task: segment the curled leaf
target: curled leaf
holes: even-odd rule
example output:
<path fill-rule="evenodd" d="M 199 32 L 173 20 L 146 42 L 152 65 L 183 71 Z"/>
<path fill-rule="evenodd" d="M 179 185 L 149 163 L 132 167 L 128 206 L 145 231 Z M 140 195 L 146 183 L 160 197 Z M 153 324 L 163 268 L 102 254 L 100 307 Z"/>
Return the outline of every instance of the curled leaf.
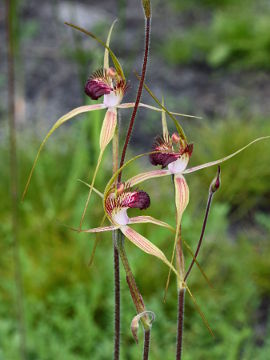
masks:
<path fill-rule="evenodd" d="M 147 311 L 147 310 L 138 314 L 132 319 L 131 324 L 131 331 L 135 341 L 138 345 L 138 337 L 137 335 L 139 327 L 139 322 L 142 317 L 146 317 L 147 315 L 147 323 L 150 328 L 151 328 L 152 323 L 155 321 L 155 313 L 151 311 Z M 149 316 L 150 314 L 150 318 L 149 320 Z"/>

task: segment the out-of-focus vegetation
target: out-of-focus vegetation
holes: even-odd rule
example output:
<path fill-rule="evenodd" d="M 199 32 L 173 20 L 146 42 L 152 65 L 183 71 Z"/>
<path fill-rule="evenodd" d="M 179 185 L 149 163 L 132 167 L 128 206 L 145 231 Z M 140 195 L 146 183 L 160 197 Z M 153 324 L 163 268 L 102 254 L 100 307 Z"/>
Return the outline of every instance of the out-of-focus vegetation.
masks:
<path fill-rule="evenodd" d="M 99 360 L 110 358 L 112 353 L 113 308 L 112 273 L 112 241 L 110 235 L 102 235 L 93 267 L 87 267 L 94 239 L 93 235 L 73 233 L 62 224 L 77 226 L 87 191 L 84 185 L 77 182 L 77 178 L 87 179 L 87 165 L 92 157 L 87 136 L 88 122 L 86 118 L 55 134 L 44 150 L 35 172 L 28 196 L 20 206 L 20 235 L 24 285 L 27 332 L 29 359 L 84 359 L 91 358 Z M 270 144 L 257 144 L 230 162 L 222 166 L 222 187 L 216 196 L 210 217 L 200 262 L 215 289 L 209 287 L 197 269 L 192 274 L 189 284 L 217 337 L 212 339 L 188 297 L 186 310 L 185 359 L 239 359 L 265 359 L 270 352 L 270 323 L 266 316 L 270 294 L 268 257 L 270 250 L 269 214 L 262 212 L 262 207 L 269 211 L 269 202 L 266 198 L 270 176 L 267 161 Z M 157 319 L 153 327 L 152 359 L 170 359 L 174 357 L 176 296 L 174 280 L 172 280 L 165 305 L 162 300 L 167 270 L 160 262 L 143 254 L 131 245 L 127 244 L 128 253 L 140 288 L 148 308 L 156 313 Z M 0 359 L 18 359 L 18 336 L 14 314 L 14 295 L 10 235 L 9 206 L 7 194 L 8 184 L 8 168 L 3 165 L 1 169 L 1 205 L 0 209 L 1 233 L 1 296 Z M 270 132 L 269 126 L 265 122 L 251 123 L 230 121 L 210 126 L 206 123 L 188 126 L 195 143 L 193 164 L 217 158 L 232 151 L 258 135 Z M 200 232 L 209 183 L 215 171 L 209 169 L 187 176 L 191 191 L 191 203 L 184 217 L 183 232 L 186 241 L 194 248 Z M 144 184 L 144 189 L 150 192 L 152 204 L 147 213 L 174 224 L 174 207 L 170 179 L 162 179 Z M 129 327 L 134 311 L 125 280 L 122 273 L 123 336 L 122 359 L 138 359 L 138 348 L 131 336 Z M 31 134 L 21 133 L 20 138 L 20 183 L 22 188 L 39 142 L 31 143 Z M 171 234 L 150 226 L 140 225 L 140 230 L 166 252 L 169 257 L 172 244 Z M 86 226 L 97 226 L 102 218 L 102 207 L 97 206 L 100 199 L 94 198 L 91 204 Z M 110 163 L 105 159 L 103 174 L 97 179 L 97 187 L 102 190 L 110 174 Z M 8 158 L 6 143 L 1 145 L 1 158 Z M 129 175 L 139 170 L 138 164 L 128 170 Z"/>
<path fill-rule="evenodd" d="M 170 2 L 173 7 L 178 9 L 190 16 L 194 15 L 194 24 L 188 28 L 181 30 L 177 29 L 164 41 L 161 52 L 168 61 L 172 64 L 177 64 L 181 63 L 188 64 L 193 63 L 197 64 L 204 63 L 214 67 L 225 66 L 237 68 L 259 68 L 269 69 L 270 65 L 270 7 L 268 2 L 264 1 L 236 0 L 190 2 L 175 1 L 171 0 Z M 200 17 L 196 20 L 197 13 L 205 14 Z"/>
<path fill-rule="evenodd" d="M 98 136 L 104 112 L 96 112 L 58 130 L 46 145 L 34 174 L 28 194 L 19 211 L 20 232 L 19 236 L 24 286 L 28 360 L 87 360 L 106 360 L 112 358 L 113 344 L 113 310 L 112 241 L 110 235 L 102 235 L 92 268 L 87 267 L 95 236 L 73 232 L 65 226 L 78 226 L 88 188 L 77 181 L 78 177 L 86 181 L 97 159 Z M 270 175 L 269 164 L 270 142 L 256 144 L 235 158 L 222 165 L 222 187 L 215 196 L 199 261 L 214 287 L 210 288 L 196 268 L 191 275 L 189 285 L 216 336 L 212 339 L 188 296 L 185 316 L 184 359 L 266 360 L 270 355 L 270 267 L 269 263 L 270 247 Z M 161 53 L 169 64 L 188 64 L 205 63 L 212 67 L 251 68 L 255 70 L 269 69 L 270 47 L 270 8 L 268 2 L 247 0 L 171 0 L 167 3 L 182 16 L 196 20 L 189 26 L 183 26 L 183 30 L 175 29 L 163 43 Z M 0 164 L 0 252 L 0 360 L 19 360 L 19 337 L 15 313 L 14 265 L 12 255 L 9 185 L 7 130 L 1 124 Z M 166 304 L 162 301 L 168 269 L 157 260 L 145 255 L 127 242 L 127 249 L 131 264 L 148 309 L 156 313 L 157 319 L 153 326 L 151 360 L 174 359 L 176 323 L 176 288 L 172 278 Z M 257 137 L 270 134 L 269 118 L 240 119 L 235 115 L 228 119 L 183 120 L 189 140 L 195 142 L 191 166 L 223 157 Z M 213 167 L 187 176 L 191 192 L 190 203 L 183 220 L 183 237 L 194 248 L 199 237 L 209 185 L 216 171 Z M 147 213 L 174 225 L 174 202 L 170 178 L 165 178 L 146 183 L 142 186 L 151 196 L 152 205 Z M 44 129 L 34 129 L 38 136 L 26 129 L 18 130 L 19 150 L 19 184 L 21 193 L 40 142 L 40 136 Z M 122 360 L 138 360 L 138 347 L 130 334 L 130 322 L 135 313 L 122 272 Z M 75 47 L 63 44 L 62 52 L 77 63 L 79 76 L 83 80 L 93 69 L 85 69 L 91 60 L 94 69 L 100 65 L 101 51 L 90 54 L 81 47 L 79 37 L 74 40 Z M 170 256 L 172 245 L 171 234 L 149 225 L 137 225 L 138 229 Z M 84 227 L 99 226 L 103 214 L 100 199 L 93 196 Z M 111 173 L 111 162 L 106 157 L 96 182 L 97 189 L 102 190 Z M 127 169 L 126 178 L 150 167 L 146 160 Z M 31 26 L 22 28 L 16 33 L 30 38 L 39 26 L 34 21 Z M 144 124 L 157 130 L 161 119 L 155 114 L 152 123 Z M 122 17 L 125 13 L 125 1 L 119 1 Z M 176 106 L 171 106 L 177 111 L 182 111 Z M 123 130 L 127 119 L 124 115 Z M 5 105 L 0 103 L 1 111 Z"/>

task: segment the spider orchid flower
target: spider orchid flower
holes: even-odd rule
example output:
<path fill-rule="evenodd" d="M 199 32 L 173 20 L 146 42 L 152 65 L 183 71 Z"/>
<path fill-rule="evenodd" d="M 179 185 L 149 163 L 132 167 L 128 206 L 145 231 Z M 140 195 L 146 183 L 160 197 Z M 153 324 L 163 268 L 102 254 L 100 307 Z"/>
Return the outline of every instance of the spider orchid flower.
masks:
<path fill-rule="evenodd" d="M 96 71 L 90 76 L 85 85 L 85 93 L 93 100 L 97 100 L 103 96 L 103 103 L 87 105 L 81 106 L 72 110 L 57 120 L 43 140 L 39 148 L 31 170 L 22 196 L 24 198 L 28 190 L 32 176 L 41 152 L 47 141 L 56 129 L 69 120 L 80 114 L 92 111 L 107 109 L 103 122 L 100 134 L 100 151 L 97 163 L 92 180 L 92 186 L 90 189 L 81 220 L 80 227 L 81 227 L 91 195 L 92 191 L 105 149 L 111 141 L 114 135 L 117 124 L 117 109 L 131 108 L 134 107 L 135 103 L 126 103 L 122 104 L 122 100 L 128 87 L 121 65 L 114 54 L 109 47 L 112 30 L 116 21 L 114 21 L 108 34 L 106 44 L 99 40 L 94 35 L 90 35 L 93 37 L 105 47 L 103 68 Z M 162 109 L 142 103 L 138 105 L 155 111 L 162 111 Z M 115 68 L 109 66 L 109 55 L 111 55 Z M 192 117 L 194 116 L 176 113 L 171 114 Z M 82 30 L 76 26 L 75 28 Z"/>
<path fill-rule="evenodd" d="M 129 240 L 140 249 L 146 253 L 154 256 L 162 260 L 179 278 L 179 275 L 175 269 L 168 260 L 163 252 L 156 246 L 146 238 L 133 229 L 128 225 L 143 223 L 150 223 L 175 231 L 170 225 L 151 216 L 138 216 L 130 218 L 127 213 L 128 209 L 133 208 L 137 208 L 141 210 L 147 209 L 150 205 L 150 197 L 146 192 L 139 190 L 132 190 L 129 184 L 119 183 L 116 189 L 112 188 L 108 191 L 104 195 L 94 189 L 103 200 L 103 202 L 105 213 L 111 224 L 110 226 L 101 227 L 84 230 L 81 232 L 92 233 L 107 232 L 109 231 L 120 230 L 125 236 Z"/>
<path fill-rule="evenodd" d="M 153 152 L 149 157 L 151 163 L 155 166 L 161 166 L 161 169 L 147 172 L 139 174 L 128 180 L 131 187 L 139 184 L 144 181 L 155 178 L 171 175 L 173 175 L 175 188 L 175 202 L 177 215 L 176 222 L 175 242 L 174 244 L 173 257 L 174 259 L 175 248 L 179 234 L 182 216 L 189 202 L 189 189 L 186 181 L 184 175 L 192 173 L 200 170 L 206 168 L 220 164 L 232 158 L 253 144 L 262 140 L 269 139 L 270 136 L 261 137 L 254 140 L 238 150 L 224 158 L 189 168 L 187 168 L 189 161 L 193 151 L 193 144 L 189 144 L 177 133 L 173 133 L 172 136 L 169 135 L 164 111 L 162 113 L 163 136 L 156 138 L 152 148 Z M 182 273 L 180 277 L 184 277 Z"/>

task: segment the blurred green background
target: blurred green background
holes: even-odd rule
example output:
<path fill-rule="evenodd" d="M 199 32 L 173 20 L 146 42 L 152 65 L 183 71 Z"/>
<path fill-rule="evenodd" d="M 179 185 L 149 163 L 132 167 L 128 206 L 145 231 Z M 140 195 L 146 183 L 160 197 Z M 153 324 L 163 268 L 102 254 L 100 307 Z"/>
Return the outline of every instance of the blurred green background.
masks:
<path fill-rule="evenodd" d="M 102 235 L 92 268 L 87 267 L 95 236 L 71 233 L 64 225 L 78 226 L 88 189 L 76 179 L 87 180 L 97 159 L 98 136 L 104 113 L 97 112 L 78 118 L 58 130 L 49 141 L 41 156 L 25 201 L 19 204 L 19 236 L 27 354 L 27 360 L 76 359 L 108 360 L 113 356 L 113 302 L 112 241 L 110 235 Z M 189 139 L 194 142 L 193 165 L 217 159 L 234 151 L 257 137 L 270 134 L 269 112 L 270 76 L 270 1 L 234 0 L 168 0 L 167 2 L 153 1 L 153 25 L 150 62 L 147 82 L 158 96 L 164 95 L 167 106 L 172 110 L 203 116 L 202 120 L 181 118 Z M 184 359 L 264 360 L 270 358 L 270 240 L 270 172 L 269 163 L 270 143 L 266 142 L 256 144 L 232 160 L 222 165 L 222 187 L 215 196 L 199 261 L 213 285 L 212 290 L 195 267 L 188 283 L 215 334 L 212 339 L 187 295 L 186 301 L 184 347 Z M 104 39 L 114 17 L 119 20 L 113 34 L 112 48 L 119 57 L 131 84 L 126 100 L 134 99 L 137 84 L 132 70 L 139 70 L 143 47 L 143 16 L 139 1 L 56 1 L 15 1 L 13 10 L 16 71 L 16 106 L 19 188 L 21 194 L 41 139 L 58 117 L 75 107 L 90 102 L 83 96 L 83 85 L 90 73 L 101 66 L 103 50 L 90 39 L 75 33 L 63 25 L 64 20 L 71 20 L 93 31 Z M 3 41 L 0 46 L 0 156 L 1 160 L 0 193 L 0 278 L 0 360 L 19 360 L 19 335 L 16 317 L 16 295 L 12 249 L 9 158 L 7 115 L 7 75 L 6 46 Z M 162 302 L 167 273 L 166 266 L 127 243 L 128 255 L 147 308 L 155 312 L 157 318 L 153 328 L 150 360 L 174 359 L 176 323 L 176 286 L 172 279 L 166 303 Z M 191 191 L 190 204 L 183 218 L 183 236 L 194 250 L 199 237 L 210 183 L 217 169 L 211 168 L 186 176 Z M 145 212 L 174 225 L 174 204 L 171 180 L 165 178 L 144 184 L 151 197 L 151 207 Z M 161 130 L 160 115 L 140 110 L 128 156 L 150 150 L 153 139 Z M 122 336 L 121 359 L 135 360 L 141 357 L 142 337 L 140 332 L 140 344 L 136 345 L 130 333 L 130 322 L 135 313 L 122 271 Z M 135 227 L 170 256 L 173 241 L 169 233 L 149 225 Z M 84 227 L 98 226 L 103 215 L 101 201 L 93 195 Z M 111 173 L 110 152 L 108 150 L 95 186 L 102 191 Z M 127 169 L 125 178 L 151 168 L 146 159 Z M 130 112 L 122 110 L 120 131 L 123 139 Z M 2 15 L 0 31 L 4 38 L 4 19 Z M 145 94 L 143 102 L 154 103 Z M 0 13 L 5 14 L 3 2 Z M 187 265 L 191 258 L 186 254 Z"/>

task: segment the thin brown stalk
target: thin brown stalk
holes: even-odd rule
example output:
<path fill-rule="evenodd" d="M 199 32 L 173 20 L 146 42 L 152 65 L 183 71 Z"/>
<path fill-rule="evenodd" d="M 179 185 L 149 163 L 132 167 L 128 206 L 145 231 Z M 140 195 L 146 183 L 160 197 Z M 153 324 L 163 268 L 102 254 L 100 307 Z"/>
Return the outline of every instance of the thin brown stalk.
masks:
<path fill-rule="evenodd" d="M 118 360 L 120 356 L 120 323 L 121 319 L 120 308 L 120 276 L 119 257 L 119 253 L 115 241 L 113 241 L 114 259 L 114 286 L 115 292 L 114 290 L 115 301 L 114 324 L 114 360 Z M 117 172 L 118 166 L 118 143 L 119 139 L 118 134 L 118 129 L 117 127 L 113 139 L 113 173 Z M 116 235 L 117 234 L 113 234 L 113 240 Z"/>
<path fill-rule="evenodd" d="M 146 73 L 148 57 L 149 53 L 150 38 L 151 26 L 151 16 L 150 16 L 145 19 L 146 24 L 145 25 L 145 47 L 144 56 L 141 75 L 135 103 L 131 117 L 129 127 L 126 136 L 125 141 L 122 152 L 120 164 L 119 168 L 120 167 L 124 164 L 127 148 L 129 143 L 133 128 L 137 112 L 141 97 L 143 89 L 144 81 Z M 122 170 L 118 175 L 118 182 L 121 182 L 122 172 Z"/>
<path fill-rule="evenodd" d="M 185 294 L 185 288 L 180 288 L 178 291 L 178 320 L 177 335 L 176 354 L 176 360 L 181 360 L 182 356 L 182 346 L 183 340 L 184 320 L 184 314 Z"/>
<path fill-rule="evenodd" d="M 148 360 L 149 355 L 150 345 L 151 330 L 150 329 L 144 332 L 144 347 L 143 360 Z"/>
<path fill-rule="evenodd" d="M 19 239 L 18 235 L 19 233 L 18 210 L 18 193 L 17 156 L 16 133 L 15 102 L 15 75 L 14 52 L 14 39 L 13 26 L 12 7 L 15 6 L 13 0 L 6 0 L 6 33 L 7 53 L 8 75 L 8 108 L 9 130 L 10 166 L 10 184 L 11 202 L 12 224 L 12 237 L 13 258 L 15 270 L 16 304 L 17 308 L 16 310 L 20 340 L 20 357 L 22 360 L 26 360 L 26 335 L 24 319 L 23 302 L 22 268 L 21 267 L 19 249 Z"/>
<path fill-rule="evenodd" d="M 116 230 L 116 236 L 115 241 L 116 241 L 120 257 L 126 273 L 126 280 L 128 284 L 130 291 L 131 296 L 137 312 L 137 314 L 146 313 L 141 317 L 141 321 L 144 329 L 144 345 L 143 360 L 148 360 L 150 346 L 150 342 L 151 322 L 147 314 L 143 298 L 138 288 L 134 277 L 128 261 L 124 246 L 124 237 L 120 230 Z"/>
<path fill-rule="evenodd" d="M 119 360 L 120 354 L 120 277 L 119 258 L 119 254 L 116 246 L 114 243 L 114 277 L 115 293 L 114 291 L 115 297 L 115 308 L 114 329 L 114 360 Z"/>

